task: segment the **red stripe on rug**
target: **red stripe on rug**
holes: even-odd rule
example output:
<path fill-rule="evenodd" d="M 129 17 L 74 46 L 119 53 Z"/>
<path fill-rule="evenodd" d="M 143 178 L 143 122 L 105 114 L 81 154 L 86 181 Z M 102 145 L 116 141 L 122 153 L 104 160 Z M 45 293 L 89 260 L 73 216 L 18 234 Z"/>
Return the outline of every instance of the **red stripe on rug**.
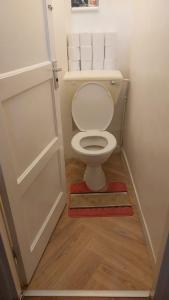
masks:
<path fill-rule="evenodd" d="M 109 192 L 107 193 L 112 192 L 127 192 L 127 185 L 125 183 L 119 182 L 109 182 L 105 191 L 99 191 L 96 193 Z M 85 182 L 80 182 L 82 183 L 75 183 L 70 186 L 70 193 L 74 194 L 79 193 L 89 193 L 93 192 L 88 187 Z"/>
<path fill-rule="evenodd" d="M 77 218 L 84 217 L 104 217 L 121 216 L 132 216 L 133 214 L 133 208 L 131 207 L 112 207 L 110 208 L 84 208 L 72 209 L 72 208 L 68 210 L 68 215 L 71 217 Z"/>

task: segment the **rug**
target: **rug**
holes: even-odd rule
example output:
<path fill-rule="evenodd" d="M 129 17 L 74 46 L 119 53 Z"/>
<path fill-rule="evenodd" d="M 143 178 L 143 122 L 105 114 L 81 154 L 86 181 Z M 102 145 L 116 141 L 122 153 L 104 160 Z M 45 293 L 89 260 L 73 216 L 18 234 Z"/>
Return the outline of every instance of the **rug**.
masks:
<path fill-rule="evenodd" d="M 68 215 L 71 217 L 99 217 L 122 216 L 133 216 L 133 210 L 128 193 L 127 187 L 125 183 L 117 182 L 110 182 L 107 186 L 106 190 L 102 191 L 96 192 L 91 191 L 84 182 L 72 184 L 70 188 L 70 195 L 68 211 Z"/>

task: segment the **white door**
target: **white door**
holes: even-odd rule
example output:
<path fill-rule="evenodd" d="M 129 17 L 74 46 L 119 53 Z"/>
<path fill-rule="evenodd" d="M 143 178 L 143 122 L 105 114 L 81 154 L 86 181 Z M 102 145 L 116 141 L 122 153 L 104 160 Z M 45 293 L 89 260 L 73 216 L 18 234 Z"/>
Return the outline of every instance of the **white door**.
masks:
<path fill-rule="evenodd" d="M 5 196 L 5 207 L 9 206 L 11 213 L 13 219 L 9 222 L 14 224 L 13 236 L 16 237 L 20 252 L 25 278 L 22 278 L 24 284 L 28 283 L 38 263 L 65 205 L 65 183 L 63 149 L 61 125 L 59 96 L 57 88 L 54 84 L 52 66 L 52 61 L 54 58 L 54 53 L 51 28 L 52 22 L 52 12 L 51 7 L 45 8 L 52 3 L 41 0 L 6 0 L 1 2 L 0 15 L 0 160 L 9 203 L 8 204 Z"/>

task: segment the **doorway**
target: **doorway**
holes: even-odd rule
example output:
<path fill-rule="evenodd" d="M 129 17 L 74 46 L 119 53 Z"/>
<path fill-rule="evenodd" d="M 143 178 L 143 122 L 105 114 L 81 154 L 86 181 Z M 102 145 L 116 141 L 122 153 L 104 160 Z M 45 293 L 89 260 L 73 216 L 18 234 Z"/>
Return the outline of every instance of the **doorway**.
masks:
<path fill-rule="evenodd" d="M 120 290 L 129 292 L 134 291 L 135 295 L 140 292 L 148 297 L 152 285 L 153 275 L 153 269 L 149 252 L 139 218 L 134 191 L 123 157 L 119 154 L 114 154 L 104 166 L 108 179 L 121 180 L 127 183 L 129 187 L 129 192 L 134 208 L 134 216 L 123 218 L 80 219 L 76 220 L 68 217 L 65 205 L 67 197 L 65 185 L 63 147 L 59 106 L 59 96 L 57 88 L 57 82 L 53 82 L 53 67 L 52 62 L 53 58 L 50 51 L 52 46 L 49 42 L 49 31 L 46 36 L 41 33 L 41 42 L 39 46 L 42 57 L 40 64 L 36 59 L 29 65 L 29 57 L 24 59 L 25 65 L 12 66 L 9 70 L 4 67 L 0 81 L 4 85 L 13 86 L 13 90 L 8 93 L 7 88 L 1 98 L 2 127 L 2 144 L 7 146 L 7 157 L 4 152 L 2 158 L 5 182 L 15 221 L 17 237 L 21 247 L 21 255 L 26 268 L 33 267 L 27 273 L 27 279 L 24 283 L 28 285 L 26 295 L 30 295 L 30 291 L 35 293 L 43 290 L 74 291 L 80 290 L 84 292 L 88 290 L 92 292 L 97 290 L 99 295 L 103 291 L 107 295 L 113 295 L 108 292 Z M 84 165 L 76 160 L 70 160 L 66 162 L 67 184 L 81 181 Z M 48 199 L 51 195 L 51 201 L 44 208 L 41 201 L 37 203 L 36 209 L 29 214 L 29 209 L 34 207 L 36 197 L 32 189 L 28 198 L 32 200 L 31 205 L 24 196 L 32 184 L 39 186 L 36 189 L 39 200 Z M 37 12 L 34 8 L 34 3 L 29 0 L 28 12 L 32 9 L 33 15 L 29 15 L 28 19 L 35 17 L 37 23 Z M 21 148 L 21 135 L 33 140 L 26 144 L 26 148 Z M 44 214 L 38 224 L 31 221 L 28 216 L 33 216 L 33 221 L 37 221 L 37 216 L 43 210 Z M 41 13 L 40 19 L 44 31 L 44 20 L 42 10 L 42 0 L 38 2 Z M 21 115 L 25 122 L 25 126 L 15 127 Z M 35 227 L 35 233 L 39 227 L 38 235 L 30 236 L 30 226 Z M 24 213 L 14 216 L 26 201 Z M 18 20 L 23 21 L 20 17 L 24 15 L 25 10 L 22 3 Z M 37 253 L 33 258 L 33 252 L 41 239 L 42 242 Z M 47 1 L 47 12 L 51 13 L 51 1 Z M 27 154 L 28 161 L 20 163 L 21 157 Z M 24 242 L 28 236 L 34 243 Z M 24 255 L 28 253 L 27 248 L 30 254 L 28 262 Z M 41 145 L 35 143 L 41 139 Z M 35 178 L 39 178 L 40 182 L 35 182 Z M 24 235 L 25 223 L 27 235 Z M 7 0 L 3 5 L 10 5 Z M 15 204 L 15 197 L 20 200 Z M 36 103 L 31 102 L 32 96 Z M 2 10 L 7 12 L 7 6 Z M 40 116 L 39 120 L 33 116 Z M 40 124 L 37 132 L 37 124 Z M 36 86 L 38 91 L 33 90 Z M 28 114 L 24 115 L 26 109 Z M 7 211 L 9 217 L 11 212 Z M 29 155 L 33 154 L 30 160 Z M 12 7 L 15 12 L 16 7 Z M 28 246 L 25 251 L 24 246 Z M 15 106 L 18 101 L 19 105 Z M 43 140 L 44 136 L 47 140 Z"/>

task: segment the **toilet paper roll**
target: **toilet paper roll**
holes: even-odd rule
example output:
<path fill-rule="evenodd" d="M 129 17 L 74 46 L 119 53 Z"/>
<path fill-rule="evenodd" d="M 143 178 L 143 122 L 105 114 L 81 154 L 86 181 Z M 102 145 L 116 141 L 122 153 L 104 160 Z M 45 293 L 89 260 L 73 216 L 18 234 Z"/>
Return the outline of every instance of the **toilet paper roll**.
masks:
<path fill-rule="evenodd" d="M 94 47 L 100 47 L 98 46 L 103 47 L 104 47 L 104 33 L 93 33 L 92 38 L 92 43 Z"/>
<path fill-rule="evenodd" d="M 101 45 L 97 46 L 93 46 L 93 61 L 103 61 L 104 59 L 104 45 Z"/>
<path fill-rule="evenodd" d="M 68 47 L 68 54 L 69 60 L 77 61 L 80 60 L 80 48 L 78 47 Z"/>
<path fill-rule="evenodd" d="M 68 45 L 71 47 L 79 47 L 80 45 L 80 40 L 79 33 L 72 33 L 68 34 Z"/>
<path fill-rule="evenodd" d="M 116 47 L 114 46 L 106 46 L 105 49 L 105 59 L 108 60 L 115 60 L 116 58 Z"/>
<path fill-rule="evenodd" d="M 80 48 L 81 56 L 81 60 L 84 61 L 91 61 L 92 59 L 92 47 L 90 46 L 81 46 Z"/>
<path fill-rule="evenodd" d="M 103 70 L 104 65 L 104 61 L 93 61 L 93 64 L 92 69 L 95 70 Z"/>
<path fill-rule="evenodd" d="M 113 46 L 117 44 L 117 33 L 115 32 L 108 32 L 110 33 L 105 33 L 105 46 Z"/>
<path fill-rule="evenodd" d="M 104 63 L 104 70 L 115 70 L 116 68 L 116 66 L 115 61 L 111 60 L 106 60 L 105 58 Z"/>
<path fill-rule="evenodd" d="M 81 61 L 81 70 L 91 70 L 92 68 L 92 61 Z"/>
<path fill-rule="evenodd" d="M 92 37 L 91 33 L 80 33 L 80 46 L 91 46 L 92 44 Z"/>
<path fill-rule="evenodd" d="M 80 61 L 75 61 L 69 60 L 69 71 L 80 71 Z"/>

